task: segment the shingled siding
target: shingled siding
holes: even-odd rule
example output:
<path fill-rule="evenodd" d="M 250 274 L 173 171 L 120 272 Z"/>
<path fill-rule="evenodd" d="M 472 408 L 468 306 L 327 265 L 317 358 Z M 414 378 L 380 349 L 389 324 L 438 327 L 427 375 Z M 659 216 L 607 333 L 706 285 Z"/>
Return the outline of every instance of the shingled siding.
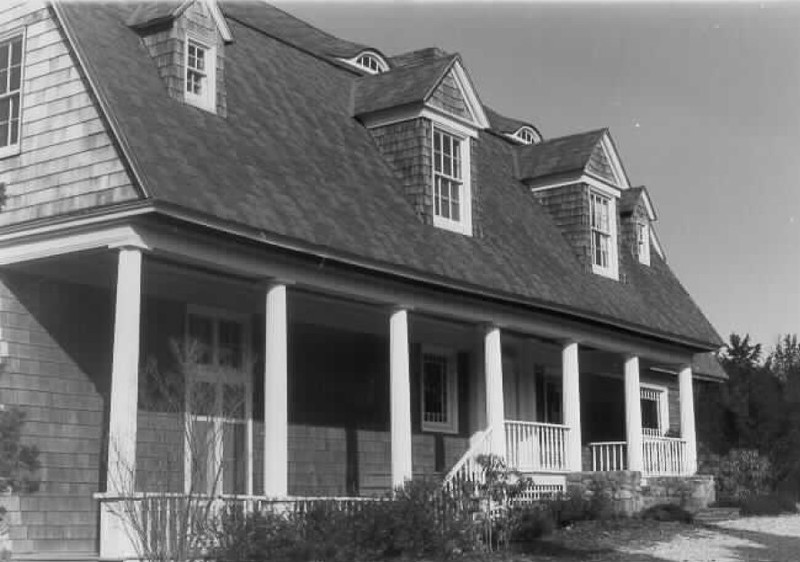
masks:
<path fill-rule="evenodd" d="M 638 261 L 638 249 L 636 227 L 637 223 L 649 224 L 649 217 L 643 200 L 640 198 L 633 210 L 630 213 L 620 217 L 620 252 L 626 252 Z"/>
<path fill-rule="evenodd" d="M 591 251 L 589 191 L 585 184 L 575 184 L 533 192 L 533 196 L 546 208 L 567 241 L 573 248 L 579 261 L 587 271 L 591 271 Z"/>
<path fill-rule="evenodd" d="M 461 91 L 458 86 L 452 69 L 443 79 L 435 91 L 431 94 L 428 103 L 449 113 L 464 118 L 471 119 L 472 117 L 470 113 Z"/>
<path fill-rule="evenodd" d="M 0 377 L 0 402 L 20 406 L 27 416 L 23 431 L 23 442 L 37 445 L 40 451 L 42 484 L 38 492 L 21 497 L 21 525 L 11 528 L 15 555 L 33 552 L 94 552 L 97 546 L 98 514 L 92 495 L 102 489 L 104 459 L 103 439 L 106 422 L 105 406 L 108 394 L 111 364 L 112 302 L 109 292 L 81 286 L 58 283 L 36 277 L 5 273 L 0 278 L 0 333 L 4 370 Z"/>
<path fill-rule="evenodd" d="M 427 224 L 432 224 L 432 133 L 430 121 L 421 118 L 369 129 L 383 155 L 387 160 L 398 177 L 402 180 L 405 194 L 418 216 Z"/>
<path fill-rule="evenodd" d="M 194 2 L 169 28 L 160 27 L 142 32 L 142 40 L 155 63 L 169 95 L 176 100 L 183 101 L 185 92 L 185 44 L 187 33 L 216 49 L 216 107 L 218 115 L 227 116 L 227 98 L 225 86 L 225 45 L 217 30 L 215 22 L 203 7 L 201 2 Z"/>
<path fill-rule="evenodd" d="M 133 199 L 138 196 L 122 163 L 70 51 L 62 33 L 49 9 L 39 2 L 28 2 L 17 6 L 4 4 L 0 9 L 0 33 L 21 29 L 26 29 L 20 154 L 0 159 L 0 184 L 4 184 L 6 198 L 0 212 L 0 226 Z"/>
<path fill-rule="evenodd" d="M 602 143 L 597 143 L 588 161 L 586 168 L 587 171 L 615 185 L 617 184 L 611 165 L 608 159 Z"/>

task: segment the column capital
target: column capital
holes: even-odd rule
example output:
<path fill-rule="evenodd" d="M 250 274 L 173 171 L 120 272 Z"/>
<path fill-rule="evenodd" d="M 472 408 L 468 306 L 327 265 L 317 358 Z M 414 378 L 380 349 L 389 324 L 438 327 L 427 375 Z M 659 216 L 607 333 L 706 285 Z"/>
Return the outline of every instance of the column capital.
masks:
<path fill-rule="evenodd" d="M 296 282 L 292 280 L 285 278 L 265 278 L 258 281 L 257 284 L 265 289 L 269 289 L 278 286 L 293 286 Z"/>
<path fill-rule="evenodd" d="M 137 250 L 141 252 L 151 250 L 151 248 L 145 244 L 142 240 L 136 239 L 138 240 L 132 240 L 118 241 L 108 244 L 107 248 L 113 250 Z"/>

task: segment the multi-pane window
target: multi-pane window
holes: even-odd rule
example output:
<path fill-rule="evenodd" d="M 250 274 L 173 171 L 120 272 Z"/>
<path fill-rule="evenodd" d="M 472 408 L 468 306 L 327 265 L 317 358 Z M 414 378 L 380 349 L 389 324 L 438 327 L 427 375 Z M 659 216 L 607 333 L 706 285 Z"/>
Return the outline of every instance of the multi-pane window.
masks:
<path fill-rule="evenodd" d="M 462 188 L 463 184 L 461 147 L 463 141 L 438 129 L 434 129 L 433 138 L 434 180 L 434 216 L 454 222 L 460 222 L 462 218 Z"/>
<path fill-rule="evenodd" d="M 214 112 L 216 103 L 215 95 L 215 49 L 207 46 L 191 38 L 187 38 L 185 45 L 186 51 L 184 88 L 186 101 L 192 104 Z"/>
<path fill-rule="evenodd" d="M 642 222 L 636 223 L 636 232 L 637 254 L 640 262 L 647 264 L 650 262 L 649 241 L 649 228 L 647 224 Z"/>
<path fill-rule="evenodd" d="M 252 405 L 248 399 L 252 394 L 252 381 L 246 366 L 246 326 L 240 319 L 203 312 L 190 312 L 187 319 L 187 348 L 191 350 L 195 365 L 187 376 L 186 393 L 187 410 L 186 465 L 186 491 L 194 493 L 221 494 L 243 494 L 251 492 L 252 467 L 248 465 L 251 437 L 250 421 L 252 417 Z"/>
<path fill-rule="evenodd" d="M 375 55 L 369 54 L 364 54 L 357 57 L 355 64 L 373 74 L 380 73 L 385 71 L 385 66 Z"/>
<path fill-rule="evenodd" d="M 644 387 L 640 389 L 640 397 L 642 425 L 643 434 L 647 436 L 662 436 L 666 431 L 668 422 L 667 401 L 666 390 L 652 387 Z"/>
<path fill-rule="evenodd" d="M 514 135 L 518 140 L 525 144 L 533 144 L 537 143 L 539 139 L 536 135 L 533 130 L 527 127 L 523 127 L 518 131 Z"/>
<path fill-rule="evenodd" d="M 603 269 L 610 269 L 611 263 L 612 234 L 611 227 L 610 214 L 611 202 L 609 198 L 592 191 L 590 197 L 591 231 L 591 238 L 592 262 L 594 266 Z"/>
<path fill-rule="evenodd" d="M 457 408 L 455 358 L 449 354 L 437 352 L 424 352 L 422 362 L 421 400 L 422 404 L 422 427 L 426 430 L 453 432 L 457 431 Z"/>
<path fill-rule="evenodd" d="M 23 43 L 23 36 L 21 33 L 0 41 L 0 155 L 11 153 L 14 148 L 18 147 L 20 138 L 20 120 L 22 93 Z"/>

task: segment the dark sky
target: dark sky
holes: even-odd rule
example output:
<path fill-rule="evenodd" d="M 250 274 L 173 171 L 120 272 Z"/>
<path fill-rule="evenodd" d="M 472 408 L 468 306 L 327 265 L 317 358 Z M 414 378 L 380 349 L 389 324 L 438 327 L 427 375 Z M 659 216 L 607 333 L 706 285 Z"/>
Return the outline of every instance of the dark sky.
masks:
<path fill-rule="evenodd" d="M 633 185 L 647 185 L 659 216 L 656 229 L 673 269 L 724 338 L 731 332 L 748 333 L 770 347 L 781 333 L 800 333 L 800 2 L 729 3 L 454 3 L 338 3 L 278 2 L 279 6 L 332 34 L 370 45 L 389 55 L 428 46 L 438 46 L 450 52 L 459 52 L 483 102 L 502 113 L 534 122 L 547 139 L 608 125 Z"/>

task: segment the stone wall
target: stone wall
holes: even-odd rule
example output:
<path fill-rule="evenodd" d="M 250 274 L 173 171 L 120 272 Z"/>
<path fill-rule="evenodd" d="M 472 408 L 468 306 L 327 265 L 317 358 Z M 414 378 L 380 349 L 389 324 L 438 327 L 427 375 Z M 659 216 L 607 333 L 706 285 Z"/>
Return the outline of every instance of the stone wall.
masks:
<path fill-rule="evenodd" d="M 652 506 L 662 504 L 671 504 L 678 505 L 691 512 L 696 512 L 706 507 L 715 500 L 714 480 L 712 476 L 704 475 L 685 477 L 678 476 L 650 477 L 643 480 L 639 471 L 618 471 L 616 472 L 580 472 L 567 474 L 567 491 L 571 494 L 581 494 L 586 498 L 592 498 L 599 495 L 606 497 L 610 502 L 610 512 L 616 516 L 632 516 Z"/>

